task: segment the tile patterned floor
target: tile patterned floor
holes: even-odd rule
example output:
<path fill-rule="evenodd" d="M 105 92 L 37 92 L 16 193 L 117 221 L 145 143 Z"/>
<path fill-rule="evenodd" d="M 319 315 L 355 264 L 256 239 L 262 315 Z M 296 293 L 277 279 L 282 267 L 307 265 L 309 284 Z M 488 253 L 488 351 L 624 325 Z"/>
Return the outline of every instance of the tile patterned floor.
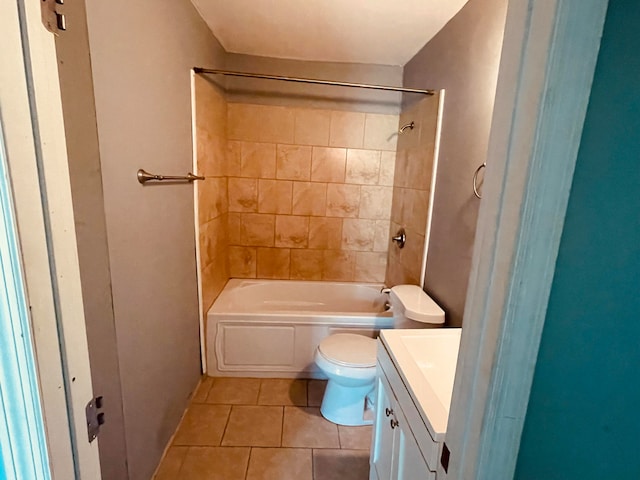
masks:
<path fill-rule="evenodd" d="M 203 377 L 178 428 L 172 444 L 166 453 L 154 478 L 160 480 L 366 480 L 369 474 L 369 453 L 372 431 L 372 427 L 346 427 L 333 424 L 322 417 L 319 409 L 326 382 L 318 380 L 219 378 Z"/>

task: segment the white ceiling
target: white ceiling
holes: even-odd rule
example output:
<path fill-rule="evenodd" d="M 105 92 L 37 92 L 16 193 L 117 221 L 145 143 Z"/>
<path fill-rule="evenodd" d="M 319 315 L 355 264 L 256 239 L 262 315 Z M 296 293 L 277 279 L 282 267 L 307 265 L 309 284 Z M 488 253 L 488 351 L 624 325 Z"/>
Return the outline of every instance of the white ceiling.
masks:
<path fill-rule="evenodd" d="M 288 59 L 394 65 L 404 65 L 460 10 L 467 0 L 191 0 L 227 52 Z"/>

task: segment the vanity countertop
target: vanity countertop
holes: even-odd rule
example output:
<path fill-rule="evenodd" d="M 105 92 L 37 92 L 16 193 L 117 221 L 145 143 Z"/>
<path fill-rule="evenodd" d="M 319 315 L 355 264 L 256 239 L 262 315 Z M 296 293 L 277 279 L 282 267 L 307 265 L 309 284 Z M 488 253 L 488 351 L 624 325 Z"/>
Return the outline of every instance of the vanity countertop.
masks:
<path fill-rule="evenodd" d="M 438 329 L 404 329 L 382 330 L 380 336 L 381 341 L 398 371 L 432 437 L 437 441 L 443 440 L 446 433 L 461 333 L 461 328 L 442 328 Z"/>

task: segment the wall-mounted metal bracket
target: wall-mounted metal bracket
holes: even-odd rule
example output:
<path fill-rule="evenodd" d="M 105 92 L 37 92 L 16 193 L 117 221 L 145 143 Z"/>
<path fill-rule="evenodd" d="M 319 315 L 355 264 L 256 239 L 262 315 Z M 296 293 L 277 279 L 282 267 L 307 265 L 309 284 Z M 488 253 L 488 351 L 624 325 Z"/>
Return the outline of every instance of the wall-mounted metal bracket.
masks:
<path fill-rule="evenodd" d="M 100 411 L 103 405 L 103 396 L 98 396 L 89 401 L 85 409 L 89 444 L 98 436 L 100 430 L 100 426 L 105 423 L 104 413 Z"/>
<path fill-rule="evenodd" d="M 65 15 L 58 10 L 59 6 L 64 4 L 64 0 L 40 0 L 41 10 L 41 16 L 43 24 L 47 30 L 55 35 L 60 35 L 58 34 L 66 29 L 66 22 Z"/>

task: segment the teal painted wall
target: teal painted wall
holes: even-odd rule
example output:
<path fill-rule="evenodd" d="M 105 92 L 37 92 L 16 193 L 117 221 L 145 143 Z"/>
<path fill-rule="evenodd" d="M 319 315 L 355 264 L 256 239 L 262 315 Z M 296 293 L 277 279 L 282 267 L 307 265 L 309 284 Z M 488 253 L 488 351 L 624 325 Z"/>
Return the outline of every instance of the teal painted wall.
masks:
<path fill-rule="evenodd" d="M 518 460 L 515 478 L 521 480 L 588 479 L 640 479 L 640 0 L 611 0 L 609 6 L 565 223 Z"/>

